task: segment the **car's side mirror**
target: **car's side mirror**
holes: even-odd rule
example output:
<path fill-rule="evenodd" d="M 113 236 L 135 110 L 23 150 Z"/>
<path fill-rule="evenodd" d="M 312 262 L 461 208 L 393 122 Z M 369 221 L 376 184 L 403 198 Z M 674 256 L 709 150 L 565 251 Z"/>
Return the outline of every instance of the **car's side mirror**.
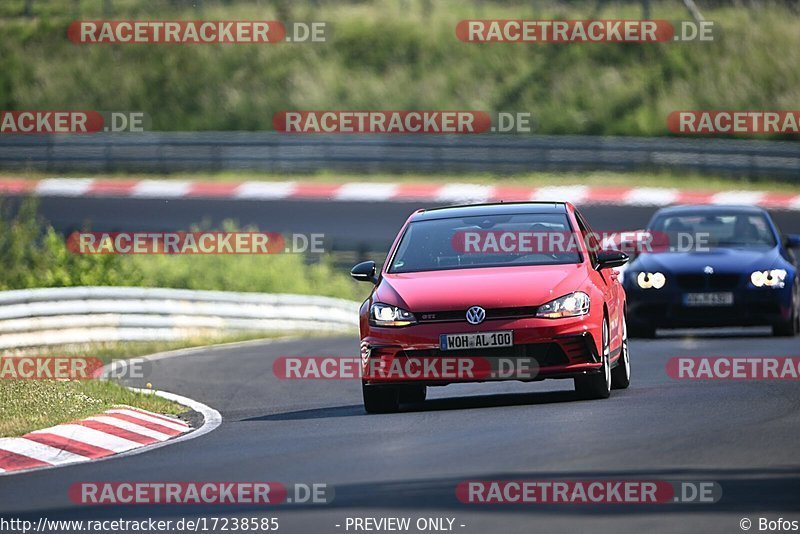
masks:
<path fill-rule="evenodd" d="M 789 234 L 784 237 L 785 246 L 788 248 L 796 248 L 800 247 L 800 235 L 796 234 Z"/>
<path fill-rule="evenodd" d="M 629 260 L 629 256 L 623 252 L 619 251 L 602 251 L 597 254 L 597 259 L 598 269 L 619 267 L 625 264 Z"/>
<path fill-rule="evenodd" d="M 350 273 L 352 278 L 358 281 L 368 281 L 374 284 L 377 283 L 376 270 L 376 265 L 374 261 L 365 261 L 356 265 L 352 268 Z"/>

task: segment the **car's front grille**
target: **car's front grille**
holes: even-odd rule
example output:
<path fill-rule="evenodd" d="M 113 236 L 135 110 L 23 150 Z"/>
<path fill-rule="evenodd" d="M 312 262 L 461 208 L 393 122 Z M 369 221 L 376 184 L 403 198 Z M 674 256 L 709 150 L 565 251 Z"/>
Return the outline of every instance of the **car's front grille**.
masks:
<path fill-rule="evenodd" d="M 535 316 L 538 309 L 539 308 L 535 306 L 523 307 L 491 308 L 486 309 L 486 316 L 485 320 L 510 319 L 529 317 Z M 461 310 L 456 310 L 425 312 L 416 313 L 419 323 L 456 322 L 466 322 L 466 309 Z"/>
<path fill-rule="evenodd" d="M 722 290 L 731 290 L 737 287 L 741 279 L 740 275 L 736 274 L 681 274 L 676 277 L 678 285 L 682 290 L 691 291 Z"/>

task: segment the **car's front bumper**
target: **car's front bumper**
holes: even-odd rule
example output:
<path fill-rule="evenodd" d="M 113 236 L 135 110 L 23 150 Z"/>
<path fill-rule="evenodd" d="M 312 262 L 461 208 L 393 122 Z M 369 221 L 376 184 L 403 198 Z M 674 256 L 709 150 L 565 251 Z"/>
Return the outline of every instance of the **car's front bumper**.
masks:
<path fill-rule="evenodd" d="M 733 304 L 721 306 L 687 306 L 684 302 L 684 296 L 687 292 L 672 290 L 639 289 L 627 287 L 626 291 L 628 302 L 628 322 L 630 326 L 673 328 L 748 326 L 774 325 L 787 321 L 791 317 L 792 301 L 791 288 L 739 288 L 729 291 L 733 296 Z"/>
<path fill-rule="evenodd" d="M 425 376 L 411 378 L 377 376 L 372 372 L 364 373 L 365 384 L 406 384 L 443 385 L 459 382 L 479 382 L 501 380 L 533 381 L 548 378 L 566 378 L 601 371 L 600 354 L 601 323 L 587 316 L 554 320 L 531 318 L 487 321 L 477 326 L 462 322 L 425 323 L 399 328 L 385 328 L 371 326 L 362 338 L 361 349 L 362 364 L 365 370 L 376 360 L 392 361 L 396 359 L 440 360 L 477 359 L 495 369 L 502 362 L 528 362 L 528 372 L 505 374 L 476 374 L 445 377 Z M 506 331 L 513 330 L 513 347 L 441 351 L 440 346 L 440 334 Z"/>

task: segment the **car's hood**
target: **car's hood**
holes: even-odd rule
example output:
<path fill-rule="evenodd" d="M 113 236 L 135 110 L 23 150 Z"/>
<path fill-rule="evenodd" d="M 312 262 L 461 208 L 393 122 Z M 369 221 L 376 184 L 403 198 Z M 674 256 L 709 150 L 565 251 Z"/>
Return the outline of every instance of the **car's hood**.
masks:
<path fill-rule="evenodd" d="M 377 301 L 400 306 L 413 312 L 458 310 L 477 305 L 487 308 L 537 306 L 578 289 L 587 276 L 584 265 L 579 264 L 562 265 L 464 269 L 385 275 L 379 285 L 375 296 Z"/>
<path fill-rule="evenodd" d="M 702 272 L 708 265 L 716 272 L 738 273 L 747 271 L 767 269 L 773 268 L 778 261 L 779 254 L 777 248 L 757 249 L 717 248 L 705 252 L 662 252 L 641 254 L 630 266 L 631 271 L 659 271 L 677 273 L 685 273 Z"/>

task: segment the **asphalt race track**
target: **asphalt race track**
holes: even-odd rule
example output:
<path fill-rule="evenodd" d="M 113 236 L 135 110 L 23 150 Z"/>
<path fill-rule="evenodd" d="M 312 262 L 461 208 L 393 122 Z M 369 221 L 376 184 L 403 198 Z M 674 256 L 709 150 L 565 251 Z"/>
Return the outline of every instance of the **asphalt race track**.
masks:
<path fill-rule="evenodd" d="M 280 355 L 356 355 L 356 336 L 253 343 L 154 361 L 150 380 L 157 388 L 192 397 L 219 410 L 225 421 L 209 435 L 137 456 L 0 478 L 0 511 L 1 517 L 82 519 L 211 517 L 226 514 L 279 517 L 280 532 L 305 533 L 343 532 L 346 517 L 454 517 L 456 533 L 505 532 L 740 532 L 739 520 L 750 517 L 756 532 L 758 517 L 796 519 L 800 512 L 800 460 L 797 455 L 800 402 L 796 381 L 677 381 L 665 374 L 666 361 L 672 356 L 791 356 L 800 354 L 796 339 L 771 338 L 763 329 L 663 334 L 658 339 L 631 341 L 633 380 L 629 390 L 614 391 L 609 400 L 577 401 L 570 381 L 463 385 L 432 389 L 425 404 L 409 405 L 400 414 L 367 416 L 362 409 L 359 384 L 354 380 L 281 381 L 273 375 L 272 362 Z M 594 478 L 714 481 L 722 486 L 722 500 L 711 504 L 607 505 L 468 505 L 456 500 L 455 485 L 465 479 L 527 479 Z M 321 482 L 335 486 L 335 501 L 329 505 L 259 507 L 144 506 L 99 507 L 72 504 L 66 493 L 72 483 L 87 481 L 254 481 Z"/>
<path fill-rule="evenodd" d="M 318 200 L 276 200 L 174 199 L 164 200 L 125 198 L 103 198 L 81 197 L 74 198 L 44 197 L 40 199 L 40 213 L 59 231 L 65 233 L 82 229 L 89 221 L 91 231 L 174 231 L 187 230 L 194 224 L 204 221 L 216 228 L 225 219 L 235 219 L 242 226 L 254 225 L 262 230 L 286 233 L 325 233 L 327 246 L 339 250 L 388 250 L 392 239 L 405 220 L 415 209 L 435 206 L 431 203 L 411 202 L 353 202 Z M 649 206 L 588 205 L 580 209 L 596 231 L 636 230 L 644 227 L 657 208 Z M 800 233 L 800 211 L 773 211 L 772 217 L 784 233 Z"/>

